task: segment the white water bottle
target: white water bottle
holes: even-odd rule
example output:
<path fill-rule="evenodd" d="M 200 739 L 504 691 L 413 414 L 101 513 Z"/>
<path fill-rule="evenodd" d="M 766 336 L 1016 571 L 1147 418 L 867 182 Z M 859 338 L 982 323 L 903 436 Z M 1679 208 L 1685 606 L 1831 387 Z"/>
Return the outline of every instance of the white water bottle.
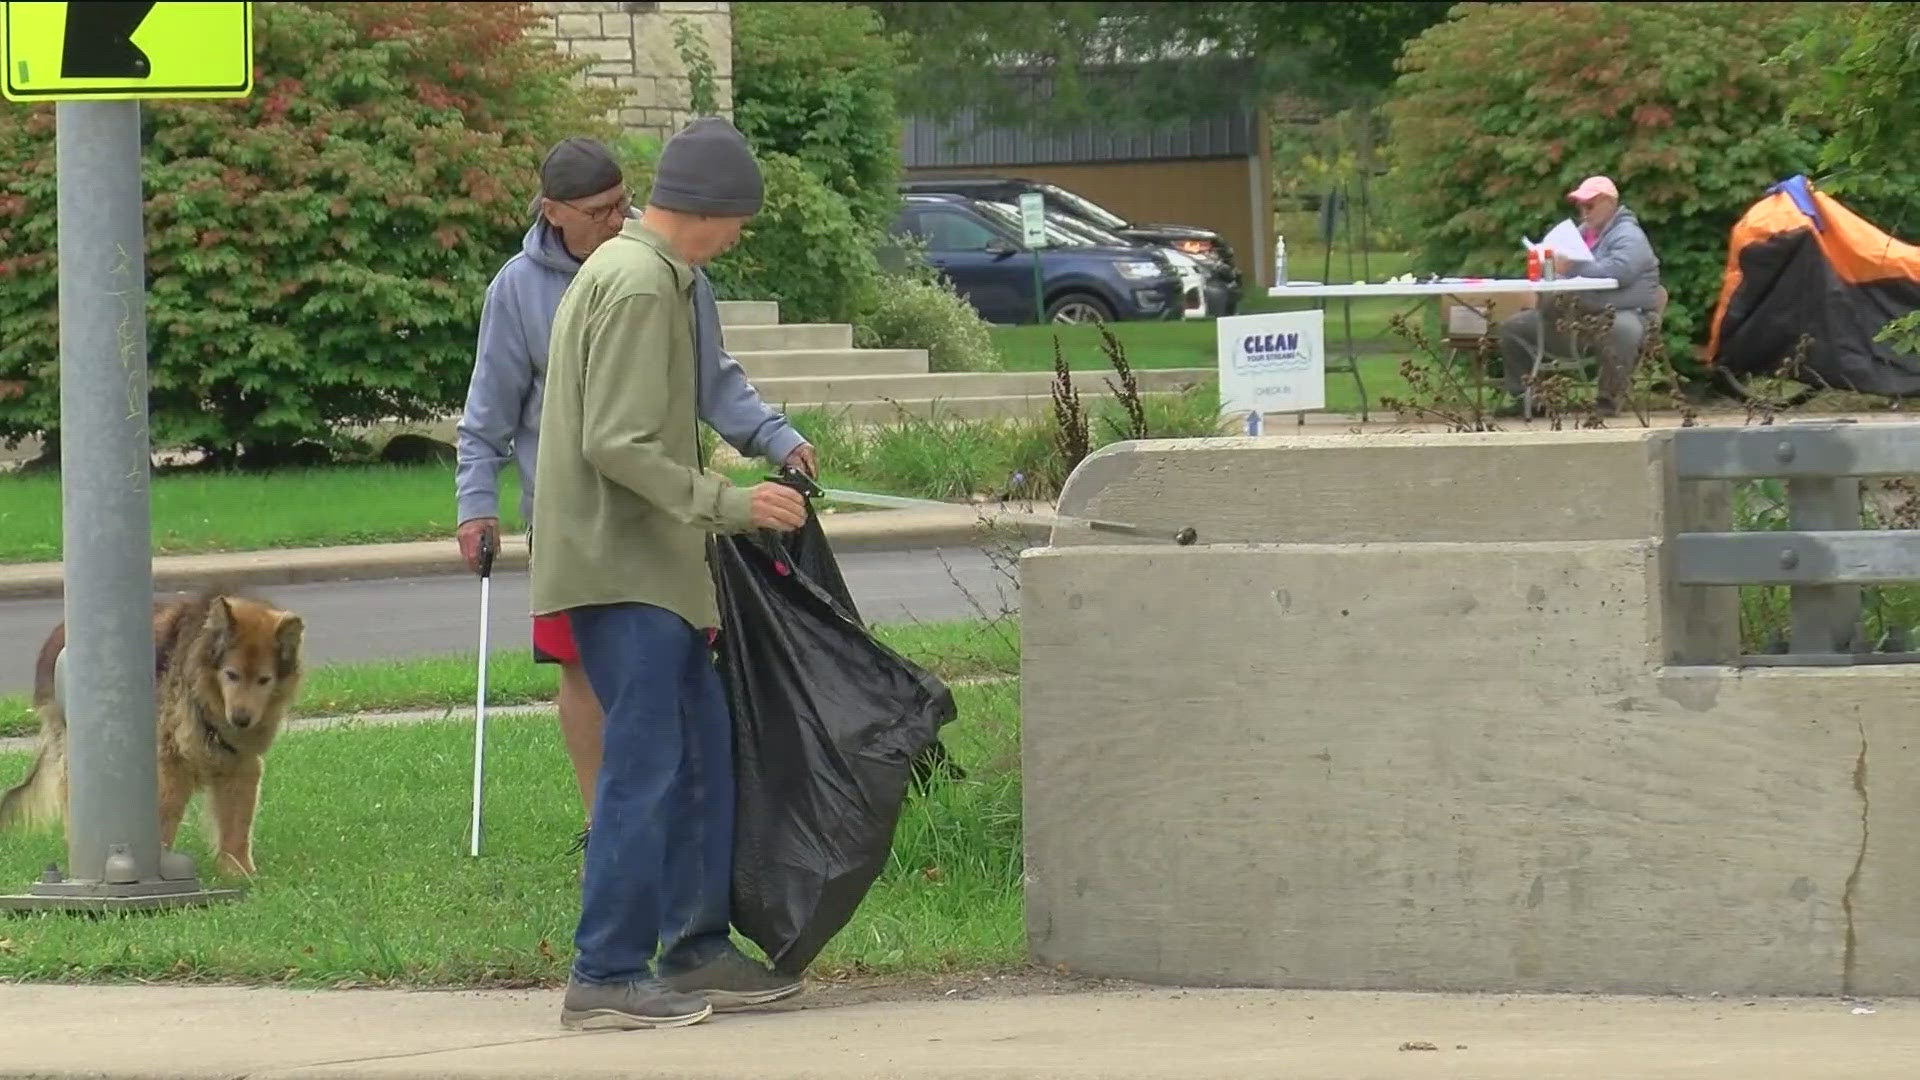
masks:
<path fill-rule="evenodd" d="M 1283 285 L 1287 284 L 1286 247 L 1283 235 L 1276 235 L 1274 254 L 1274 285 Z"/>

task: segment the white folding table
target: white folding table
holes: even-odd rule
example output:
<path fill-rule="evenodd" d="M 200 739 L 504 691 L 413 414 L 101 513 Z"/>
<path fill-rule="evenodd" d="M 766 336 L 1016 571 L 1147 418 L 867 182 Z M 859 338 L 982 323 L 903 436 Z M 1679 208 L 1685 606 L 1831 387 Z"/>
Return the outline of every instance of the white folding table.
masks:
<path fill-rule="evenodd" d="M 1479 278 L 1442 278 L 1396 282 L 1356 282 L 1341 284 L 1301 282 L 1270 287 L 1268 297 L 1276 299 L 1344 299 L 1347 303 L 1345 366 L 1327 366 L 1327 372 L 1345 371 L 1352 375 L 1360 395 L 1362 421 L 1368 420 L 1368 401 L 1358 366 L 1351 328 L 1350 307 L 1352 299 L 1371 297 L 1451 297 L 1456 299 L 1477 295 L 1510 294 L 1545 294 L 1618 289 L 1617 279 L 1607 278 L 1570 277 L 1546 280 Z M 1542 318 L 1537 337 L 1535 352 L 1536 364 L 1545 351 L 1545 322 Z"/>

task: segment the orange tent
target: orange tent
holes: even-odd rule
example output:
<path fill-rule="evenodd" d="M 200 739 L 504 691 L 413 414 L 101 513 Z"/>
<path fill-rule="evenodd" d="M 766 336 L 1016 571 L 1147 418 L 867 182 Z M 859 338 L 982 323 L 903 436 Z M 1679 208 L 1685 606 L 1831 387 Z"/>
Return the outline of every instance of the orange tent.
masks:
<path fill-rule="evenodd" d="M 1706 363 L 1738 376 L 1786 375 L 1813 387 L 1842 389 L 1893 397 L 1920 394 L 1920 359 L 1874 339 L 1887 322 L 1920 308 L 1920 247 L 1895 240 L 1819 190 L 1801 175 L 1775 185 L 1734 225 L 1722 288 L 1710 328 Z M 1797 366 L 1787 364 L 1804 347 L 1806 351 Z"/>

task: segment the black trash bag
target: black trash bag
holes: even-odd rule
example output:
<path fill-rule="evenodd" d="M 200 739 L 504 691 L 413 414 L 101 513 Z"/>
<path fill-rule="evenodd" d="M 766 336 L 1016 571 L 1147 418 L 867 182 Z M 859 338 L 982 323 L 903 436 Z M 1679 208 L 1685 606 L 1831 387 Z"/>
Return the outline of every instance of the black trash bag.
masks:
<path fill-rule="evenodd" d="M 732 922 L 784 974 L 799 975 L 848 922 L 889 859 L 893 835 L 917 762 L 956 713 L 952 694 L 942 681 L 872 638 L 844 604 L 802 566 L 833 580 L 840 578 L 811 506 L 805 527 L 790 538 L 765 533 L 713 538 L 712 551 L 722 628 L 717 644 L 719 667 L 734 725 L 736 812 Z"/>
<path fill-rule="evenodd" d="M 783 549 L 793 568 L 822 589 L 855 624 L 865 625 L 831 550 L 823 529 L 813 514 L 810 503 L 808 524 L 803 528 L 785 536 L 770 532 L 762 535 L 763 548 Z M 950 757 L 943 743 L 937 739 L 913 760 L 912 791 L 923 792 L 937 772 L 950 780 L 964 780 L 967 775 L 966 770 Z M 792 486 L 811 498 L 823 493 L 808 477 L 791 467 L 785 467 L 777 479 Z"/>

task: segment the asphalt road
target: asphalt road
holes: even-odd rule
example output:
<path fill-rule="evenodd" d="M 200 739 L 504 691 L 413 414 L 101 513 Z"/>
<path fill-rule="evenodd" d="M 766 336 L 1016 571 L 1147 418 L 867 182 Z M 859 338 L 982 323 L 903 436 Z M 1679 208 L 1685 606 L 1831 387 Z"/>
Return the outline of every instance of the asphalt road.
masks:
<path fill-rule="evenodd" d="M 474 650 L 478 645 L 480 585 L 472 576 L 451 576 L 282 586 L 259 591 L 304 616 L 307 626 L 307 654 L 309 664 L 412 657 Z M 862 615 L 870 622 L 940 621 L 976 617 L 970 596 L 992 614 L 1017 605 L 1018 594 L 1006 571 L 996 567 L 983 549 L 959 548 L 892 552 L 851 552 L 838 560 Z M 0 601 L 0 694 L 26 693 L 31 687 L 33 660 L 46 634 L 64 617 L 60 599 Z M 525 572 L 495 576 L 490 603 L 489 652 L 529 648 L 528 581 Z"/>

